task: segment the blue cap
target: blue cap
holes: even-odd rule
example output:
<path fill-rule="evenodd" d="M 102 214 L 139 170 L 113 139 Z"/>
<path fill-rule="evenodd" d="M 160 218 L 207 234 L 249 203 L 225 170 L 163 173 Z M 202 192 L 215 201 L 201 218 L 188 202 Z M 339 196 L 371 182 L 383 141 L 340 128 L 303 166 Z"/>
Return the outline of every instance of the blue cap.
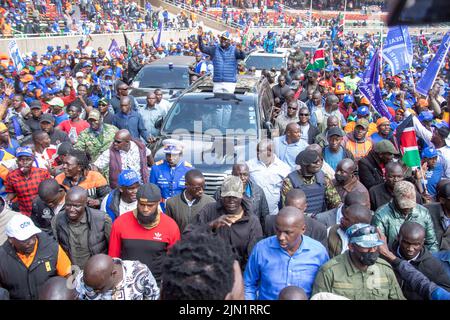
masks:
<path fill-rule="evenodd" d="M 450 300 L 450 292 L 440 287 L 438 287 L 432 292 L 431 296 L 431 300 Z"/>
<path fill-rule="evenodd" d="M 332 72 L 334 69 L 332 65 L 328 65 L 327 67 L 326 65 L 325 71 L 328 72 Z"/>
<path fill-rule="evenodd" d="M 51 77 L 45 80 L 46 85 L 47 84 L 51 84 L 56 82 L 56 79 L 53 77 Z"/>
<path fill-rule="evenodd" d="M 82 66 L 83 68 L 88 66 L 92 66 L 92 63 L 89 61 L 87 61 L 83 63 Z"/>
<path fill-rule="evenodd" d="M 431 125 L 433 127 L 435 127 L 439 129 L 442 128 L 449 128 L 449 126 L 446 122 L 440 121 L 441 122 L 436 122 Z"/>
<path fill-rule="evenodd" d="M 354 99 L 352 95 L 345 95 L 343 101 L 345 103 L 353 103 L 354 101 Z"/>
<path fill-rule="evenodd" d="M 366 248 L 371 248 L 379 246 L 383 244 L 383 241 L 380 240 L 378 236 L 376 227 L 368 224 L 362 223 L 358 223 L 349 227 L 346 231 L 346 233 L 349 239 L 349 243 L 355 244 L 361 247 Z"/>
<path fill-rule="evenodd" d="M 363 105 L 363 106 L 358 107 L 357 111 L 357 115 L 360 116 L 365 116 L 369 115 L 369 108 L 367 106 Z"/>
<path fill-rule="evenodd" d="M 226 31 L 222 33 L 220 37 L 223 38 L 227 39 L 228 41 L 230 38 L 230 33 L 227 31 Z"/>
<path fill-rule="evenodd" d="M 434 117 L 432 112 L 430 111 L 422 111 L 419 115 L 418 117 L 419 121 L 423 122 L 424 121 L 432 121 Z"/>
<path fill-rule="evenodd" d="M 53 49 L 53 46 L 47 46 L 47 51 L 51 51 L 49 52 L 53 51 L 54 47 Z"/>
<path fill-rule="evenodd" d="M 34 57 L 34 56 L 38 56 L 38 54 L 37 53 L 33 51 L 31 55 Z"/>
<path fill-rule="evenodd" d="M 16 149 L 16 158 L 22 156 L 33 157 L 33 152 L 31 148 L 29 147 L 20 147 Z"/>
<path fill-rule="evenodd" d="M 438 156 L 438 154 L 437 150 L 433 147 L 427 147 L 423 149 L 421 156 L 423 158 L 433 158 Z"/>
<path fill-rule="evenodd" d="M 108 76 L 112 77 L 113 76 L 113 72 L 112 69 L 108 69 L 108 71 L 107 69 L 104 75 L 106 76 Z"/>
<path fill-rule="evenodd" d="M 66 49 L 62 49 L 61 52 L 61 54 L 67 54 L 68 52 L 68 50 Z"/>
<path fill-rule="evenodd" d="M 15 71 L 15 67 L 13 66 L 8 66 L 7 71 L 12 73 L 13 72 Z"/>
<path fill-rule="evenodd" d="M 140 182 L 140 179 L 138 175 L 135 171 L 130 169 L 125 169 L 127 170 L 123 170 L 119 175 L 118 180 L 118 185 L 121 187 L 128 187 L 132 186 L 132 185 Z"/>

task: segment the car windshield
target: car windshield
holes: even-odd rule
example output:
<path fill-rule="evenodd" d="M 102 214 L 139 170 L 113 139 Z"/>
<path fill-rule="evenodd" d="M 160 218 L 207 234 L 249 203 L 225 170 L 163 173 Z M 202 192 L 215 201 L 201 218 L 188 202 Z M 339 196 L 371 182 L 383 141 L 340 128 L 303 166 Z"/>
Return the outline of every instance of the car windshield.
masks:
<path fill-rule="evenodd" d="M 286 60 L 284 57 L 276 56 L 278 57 L 262 56 L 249 56 L 245 63 L 247 68 L 254 67 L 258 70 L 266 69 L 269 70 L 273 68 L 277 70 L 279 70 L 286 67 Z"/>
<path fill-rule="evenodd" d="M 254 98 L 249 96 L 237 95 L 237 99 L 225 100 L 222 98 L 216 98 L 211 93 L 206 96 L 184 96 L 174 105 L 169 113 L 162 129 L 163 134 L 171 134 L 183 132 L 208 134 L 217 135 L 233 134 L 237 135 L 240 134 L 257 135 L 257 118 Z"/>
<path fill-rule="evenodd" d="M 139 88 L 150 88 L 173 89 L 186 89 L 189 85 L 189 76 L 187 67 L 178 67 L 174 66 L 171 70 L 168 66 L 153 66 L 151 67 L 143 68 L 138 74 L 134 80 L 135 81 L 139 81 Z"/>

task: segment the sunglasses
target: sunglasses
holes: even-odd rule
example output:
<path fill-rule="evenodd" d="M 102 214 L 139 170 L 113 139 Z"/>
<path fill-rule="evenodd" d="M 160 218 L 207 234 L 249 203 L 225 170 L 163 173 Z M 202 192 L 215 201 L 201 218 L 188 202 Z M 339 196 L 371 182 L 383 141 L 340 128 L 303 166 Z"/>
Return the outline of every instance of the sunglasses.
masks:
<path fill-rule="evenodd" d="M 309 113 L 301 113 L 298 115 L 303 116 L 309 116 Z"/>
<path fill-rule="evenodd" d="M 114 139 L 114 143 L 119 144 L 123 142 L 126 142 L 124 141 Z"/>
<path fill-rule="evenodd" d="M 295 107 L 287 107 L 288 110 L 297 110 L 297 108 Z"/>

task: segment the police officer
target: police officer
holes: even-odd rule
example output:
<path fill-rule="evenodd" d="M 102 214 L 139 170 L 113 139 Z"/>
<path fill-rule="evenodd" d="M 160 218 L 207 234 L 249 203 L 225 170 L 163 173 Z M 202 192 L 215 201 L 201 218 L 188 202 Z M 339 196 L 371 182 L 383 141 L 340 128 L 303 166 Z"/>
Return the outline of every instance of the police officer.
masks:
<path fill-rule="evenodd" d="M 164 212 L 165 210 L 165 201 L 171 197 L 178 195 L 185 189 L 185 176 L 186 172 L 195 168 L 189 162 L 182 160 L 183 147 L 181 142 L 174 139 L 167 139 L 163 141 L 163 151 L 166 155 L 165 160 L 161 160 L 157 162 L 152 166 L 150 178 L 150 183 L 156 184 L 161 190 L 162 199 L 161 200 L 161 207 Z"/>
<path fill-rule="evenodd" d="M 349 238 L 348 250 L 332 259 L 322 266 L 316 277 L 313 288 L 313 294 L 321 292 L 327 292 L 340 295 L 353 300 L 405 300 L 403 294 L 390 264 L 384 260 L 379 258 L 379 252 L 378 247 L 383 245 L 383 241 L 379 239 L 376 228 L 368 224 L 358 223 L 348 228 L 346 232 Z"/>

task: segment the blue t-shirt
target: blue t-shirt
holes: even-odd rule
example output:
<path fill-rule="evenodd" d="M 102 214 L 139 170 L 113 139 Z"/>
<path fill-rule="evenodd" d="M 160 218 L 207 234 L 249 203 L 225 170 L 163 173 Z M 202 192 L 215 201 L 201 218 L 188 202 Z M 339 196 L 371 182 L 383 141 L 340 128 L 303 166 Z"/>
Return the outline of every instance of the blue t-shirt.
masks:
<path fill-rule="evenodd" d="M 324 150 L 324 161 L 328 163 L 335 171 L 338 164 L 344 157 L 344 151 L 342 147 L 340 147 L 339 151 L 336 153 L 332 153 L 329 148 L 329 146 L 326 146 Z"/>
<path fill-rule="evenodd" d="M 443 177 L 444 171 L 443 167 L 441 163 L 436 163 L 435 167 L 426 171 L 425 174 L 427 181 L 427 190 L 430 195 L 434 198 L 436 197 L 437 193 L 437 192 L 436 188 L 438 183 L 441 179 Z"/>

